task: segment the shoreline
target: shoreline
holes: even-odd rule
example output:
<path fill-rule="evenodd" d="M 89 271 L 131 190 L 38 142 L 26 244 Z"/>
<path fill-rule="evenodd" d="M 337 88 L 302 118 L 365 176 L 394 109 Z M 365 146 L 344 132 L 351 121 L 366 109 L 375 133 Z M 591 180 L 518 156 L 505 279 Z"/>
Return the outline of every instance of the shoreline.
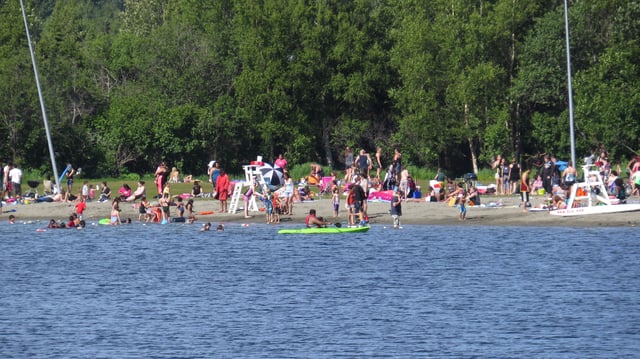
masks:
<path fill-rule="evenodd" d="M 481 200 L 486 204 L 502 199 L 503 207 L 467 207 L 467 219 L 463 221 L 458 220 L 458 208 L 450 207 L 444 202 L 403 202 L 401 221 L 402 225 L 449 225 L 472 226 L 522 226 L 545 227 L 629 227 L 640 226 L 640 212 L 633 212 L 566 217 L 554 216 L 545 211 L 533 212 L 523 212 L 519 206 L 521 200 L 517 195 L 503 196 L 484 195 Z M 45 202 L 32 204 L 7 204 L 3 206 L 0 221 L 7 223 L 9 215 L 14 215 L 17 223 L 36 220 L 45 221 L 52 219 L 65 222 L 74 210 L 75 203 Z M 236 223 L 257 224 L 266 222 L 264 212 L 250 212 L 251 218 L 244 218 L 244 210 L 238 210 L 235 214 L 218 213 L 219 201 L 206 198 L 194 201 L 194 212 L 215 211 L 210 215 L 196 215 L 197 219 L 196 224 L 209 222 L 214 223 Z M 346 222 L 346 212 L 342 198 L 339 218 L 333 219 L 331 201 L 328 198 L 305 202 L 294 202 L 293 209 L 294 215 L 281 215 L 281 223 L 273 226 L 285 226 L 304 225 L 304 220 L 310 209 L 316 209 L 319 215 L 332 222 Z M 372 201 L 368 203 L 368 213 L 371 224 L 392 225 L 393 221 L 388 212 L 389 202 Z M 87 208 L 83 216 L 87 223 L 96 222 L 103 218 L 109 217 L 112 202 L 102 202 L 92 201 L 87 203 Z M 128 202 L 121 202 L 121 217 L 123 221 L 130 217 L 134 223 L 138 221 L 138 210 Z M 533 206 L 543 203 L 543 197 L 531 197 L 531 202 Z M 171 213 L 175 214 L 175 207 L 171 207 Z"/>

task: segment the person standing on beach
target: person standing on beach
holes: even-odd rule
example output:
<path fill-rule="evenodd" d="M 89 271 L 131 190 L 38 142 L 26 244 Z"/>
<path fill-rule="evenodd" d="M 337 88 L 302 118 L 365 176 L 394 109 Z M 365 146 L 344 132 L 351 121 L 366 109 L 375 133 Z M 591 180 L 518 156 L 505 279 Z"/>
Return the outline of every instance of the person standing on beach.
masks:
<path fill-rule="evenodd" d="M 4 177 L 2 190 L 2 194 L 0 198 L 0 201 L 4 199 L 6 195 L 6 197 L 10 197 L 12 193 L 12 187 L 10 178 L 9 174 L 11 170 L 13 167 L 13 163 L 9 160 L 5 166 L 4 165 L 3 172 L 3 177 Z"/>
<path fill-rule="evenodd" d="M 395 148 L 397 149 L 394 149 L 394 154 L 392 162 L 392 173 L 395 178 L 396 182 L 396 183 L 400 183 L 400 173 L 402 169 L 402 155 L 399 149 Z"/>
<path fill-rule="evenodd" d="M 220 174 L 220 166 L 218 162 L 214 160 L 209 163 L 208 176 L 209 174 L 209 182 L 212 183 L 214 193 L 216 190 L 216 181 Z"/>
<path fill-rule="evenodd" d="M 83 196 L 82 195 L 79 199 L 78 203 L 75 206 L 75 212 L 79 220 L 82 220 L 83 218 L 83 213 L 85 209 L 86 211 L 86 198 Z"/>
<path fill-rule="evenodd" d="M 501 169 L 502 157 L 501 155 L 497 155 L 491 166 L 496 172 L 494 178 L 495 176 L 495 195 L 499 195 L 501 191 L 502 185 L 502 171 Z"/>
<path fill-rule="evenodd" d="M 390 213 L 393 220 L 393 228 L 397 229 L 401 228 L 400 218 L 402 215 L 402 195 L 398 188 L 394 189 L 392 198 L 390 204 Z"/>
<path fill-rule="evenodd" d="M 253 217 L 249 215 L 249 209 L 250 201 L 254 194 L 257 186 L 257 183 L 256 176 L 254 175 L 248 189 L 247 190 L 243 195 L 244 209 L 244 215 L 245 219 L 251 218 Z"/>
<path fill-rule="evenodd" d="M 333 207 L 334 218 L 337 218 L 339 214 L 340 199 L 339 190 L 337 184 L 333 186 L 332 193 L 332 200 L 331 200 Z"/>
<path fill-rule="evenodd" d="M 292 215 L 293 207 L 294 189 L 294 185 L 293 180 L 288 173 L 284 173 L 283 177 L 284 179 L 284 194 L 286 206 L 286 210 L 284 214 Z"/>
<path fill-rule="evenodd" d="M 83 185 L 81 191 L 81 197 L 86 201 L 90 200 L 89 199 L 89 185 L 87 180 L 86 179 L 83 183 Z M 81 217 L 80 219 L 82 219 Z"/>
<path fill-rule="evenodd" d="M 353 176 L 352 169 L 354 162 L 354 156 L 352 151 L 350 147 L 348 145 L 345 149 L 345 178 L 350 178 Z"/>
<path fill-rule="evenodd" d="M 227 201 L 229 193 L 229 178 L 224 169 L 220 168 L 220 173 L 216 180 L 215 190 L 217 193 L 220 204 L 220 213 L 227 213 Z"/>
<path fill-rule="evenodd" d="M 21 183 L 23 174 L 21 170 L 16 163 L 12 168 L 9 173 L 9 178 L 10 178 L 13 191 L 13 194 L 15 198 L 19 197 L 22 195 L 21 190 Z"/>
<path fill-rule="evenodd" d="M 356 164 L 359 170 L 359 175 L 363 176 L 364 177 L 369 178 L 370 174 L 370 170 L 372 167 L 372 163 L 370 155 L 363 149 L 361 149 L 359 154 L 355 161 Z"/>
<path fill-rule="evenodd" d="M 376 178 L 379 182 L 380 178 L 380 175 L 382 167 L 381 159 L 382 153 L 382 149 L 379 145 L 376 150 L 375 156 L 376 164 L 375 162 L 376 170 Z"/>
<path fill-rule="evenodd" d="M 287 168 L 288 164 L 287 160 L 284 158 L 283 154 L 279 154 L 278 158 L 274 161 L 275 165 L 279 167 L 284 170 L 289 169 Z"/>
<path fill-rule="evenodd" d="M 459 197 L 458 200 L 459 212 L 459 220 L 461 220 L 461 221 L 466 219 L 466 211 L 467 213 L 466 206 L 466 197 Z"/>
<path fill-rule="evenodd" d="M 522 172 L 520 179 L 520 188 L 521 204 L 523 211 L 523 212 L 527 212 L 527 207 L 529 203 L 529 177 L 531 170 L 527 168 L 524 172 Z"/>
<path fill-rule="evenodd" d="M 508 166 L 510 166 L 509 173 L 509 182 L 511 185 L 510 194 L 513 194 L 518 193 L 519 188 L 519 184 L 521 176 L 521 168 L 519 162 L 517 162 L 515 157 L 514 157 L 511 164 Z"/>
<path fill-rule="evenodd" d="M 352 187 L 354 199 L 354 216 L 357 217 L 359 222 L 364 221 L 365 217 L 364 209 L 365 202 L 367 198 L 366 197 L 364 190 L 361 185 L 361 180 L 359 176 L 355 180 L 355 182 Z"/>
<path fill-rule="evenodd" d="M 155 172 L 155 181 L 157 188 L 158 194 L 158 198 L 160 198 L 162 194 L 164 187 L 167 182 L 167 181 L 169 174 L 169 170 L 165 162 L 163 161 L 162 161 L 157 168 Z"/>
<path fill-rule="evenodd" d="M 67 188 L 67 192 L 69 193 L 73 193 L 72 190 L 74 181 L 74 177 L 76 173 L 75 169 L 73 168 L 71 164 L 67 164 L 67 166 L 69 169 L 66 174 L 67 182 L 66 180 Z"/>
<path fill-rule="evenodd" d="M 548 155 L 544 155 L 544 166 L 542 172 L 543 186 L 547 195 L 552 193 L 553 182 L 555 175 L 556 169 L 555 164 Z"/>

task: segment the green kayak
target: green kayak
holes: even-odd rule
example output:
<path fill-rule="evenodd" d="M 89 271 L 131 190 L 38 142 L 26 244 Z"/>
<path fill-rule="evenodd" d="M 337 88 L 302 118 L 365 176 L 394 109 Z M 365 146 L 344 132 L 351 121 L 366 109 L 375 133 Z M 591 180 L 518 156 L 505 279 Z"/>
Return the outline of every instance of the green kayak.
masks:
<path fill-rule="evenodd" d="M 319 228 L 315 227 L 311 228 L 285 229 L 278 230 L 278 234 L 325 234 L 348 233 L 367 232 L 370 227 L 368 226 L 361 227 L 331 227 Z"/>

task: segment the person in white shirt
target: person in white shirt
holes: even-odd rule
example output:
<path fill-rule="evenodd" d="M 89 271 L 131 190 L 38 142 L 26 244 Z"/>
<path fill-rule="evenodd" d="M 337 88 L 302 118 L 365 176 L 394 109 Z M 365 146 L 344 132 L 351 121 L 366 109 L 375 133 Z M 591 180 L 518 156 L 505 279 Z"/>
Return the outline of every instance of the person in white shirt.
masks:
<path fill-rule="evenodd" d="M 19 169 L 17 163 L 9 172 L 9 176 L 12 183 L 14 197 L 17 197 L 22 195 L 21 190 L 22 172 L 20 168 Z"/>

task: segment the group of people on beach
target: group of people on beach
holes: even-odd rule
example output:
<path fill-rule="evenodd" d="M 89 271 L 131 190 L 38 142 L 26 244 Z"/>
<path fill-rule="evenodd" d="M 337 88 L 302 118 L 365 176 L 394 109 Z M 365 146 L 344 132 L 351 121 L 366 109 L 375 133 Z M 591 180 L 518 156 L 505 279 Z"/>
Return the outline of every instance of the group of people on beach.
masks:
<path fill-rule="evenodd" d="M 344 177 L 339 177 L 334 170 L 326 178 L 321 164 L 312 163 L 309 175 L 296 184 L 289 174 L 287 161 L 281 153 L 274 162 L 284 171 L 282 186 L 279 190 L 265 189 L 254 179 L 242 196 L 245 203 L 243 216 L 250 219 L 249 202 L 255 197 L 264 207 L 266 223 L 280 223 L 280 216 L 293 214 L 293 204 L 295 200 L 303 201 L 313 199 L 309 186 L 318 186 L 320 194 L 330 194 L 331 213 L 334 219 L 340 217 L 343 200 L 347 226 L 365 225 L 368 221 L 367 206 L 369 192 L 374 191 L 391 190 L 389 214 L 393 217 L 394 227 L 400 227 L 399 219 L 402 214 L 402 202 L 423 200 L 411 198 L 410 192 L 417 187 L 402 160 L 402 154 L 397 147 L 389 157 L 389 163 L 385 167 L 382 149 L 378 146 L 373 156 L 362 148 L 356 153 L 346 146 L 344 153 Z M 74 202 L 74 215 L 81 221 L 86 204 L 98 198 L 99 202 L 112 201 L 110 220 L 111 224 L 121 224 L 120 204 L 124 202 L 133 203 L 138 209 L 138 221 L 168 223 L 171 219 L 171 207 L 175 207 L 176 217 L 190 223 L 195 222 L 194 198 L 213 196 L 220 203 L 219 212 L 228 213 L 228 201 L 233 190 L 229 177 L 218 161 L 209 161 L 207 168 L 207 178 L 211 185 L 210 190 L 203 187 L 200 181 L 189 176 L 180 179 L 176 166 L 170 170 L 166 162 L 161 161 L 154 173 L 158 194 L 157 203 L 152 203 L 147 199 L 145 181 L 138 181 L 135 191 L 123 182 L 115 197 L 106 182 L 95 188 L 85 180 L 76 197 L 72 192 L 76 170 L 69 164 L 65 173 L 67 187 L 49 195 L 51 201 Z M 550 206 L 561 209 L 578 176 L 578 172 L 571 161 L 562 166 L 553 156 L 545 155 L 540 162 L 522 165 L 514 158 L 509 162 L 502 156 L 497 156 L 490 165 L 495 171 L 495 195 L 520 194 L 523 212 L 530 206 L 530 194 L 545 194 Z M 620 165 L 614 168 L 609 161 L 605 150 L 590 158 L 600 170 L 607 183 L 608 194 L 615 197 L 622 203 L 631 195 L 640 195 L 640 156 L 631 160 L 625 170 L 629 178 L 625 183 Z M 427 201 L 445 201 L 459 208 L 458 219 L 465 220 L 467 206 L 481 205 L 480 192 L 474 183 L 455 183 L 439 168 L 434 178 L 442 190 L 436 191 L 430 185 L 426 197 Z M 3 167 L 2 198 L 20 195 L 21 172 L 17 166 L 9 162 Z M 171 195 L 170 184 L 177 181 L 193 182 L 193 189 L 188 199 Z"/>

